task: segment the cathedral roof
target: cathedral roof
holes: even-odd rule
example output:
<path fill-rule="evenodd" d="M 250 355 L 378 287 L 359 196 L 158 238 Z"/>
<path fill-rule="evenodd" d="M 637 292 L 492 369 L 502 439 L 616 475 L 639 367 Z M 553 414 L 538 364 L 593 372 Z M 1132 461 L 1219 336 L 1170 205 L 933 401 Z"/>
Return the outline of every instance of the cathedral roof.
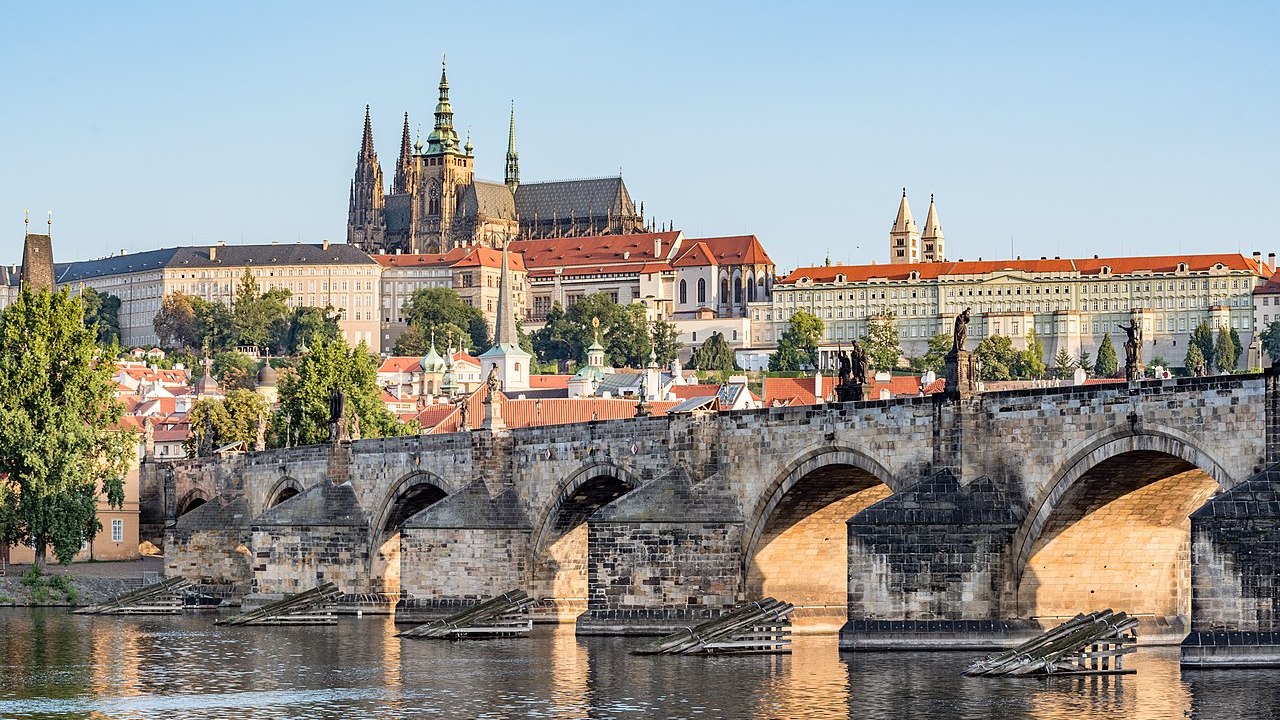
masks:
<path fill-rule="evenodd" d="M 465 217 L 485 216 L 491 218 L 499 218 L 516 219 L 516 205 L 510 188 L 504 184 L 476 181 L 462 190 L 460 214 Z"/>
<path fill-rule="evenodd" d="M 635 207 L 621 177 L 597 178 L 520 184 L 515 193 L 515 203 L 521 219 L 527 223 L 536 218 L 544 222 L 553 218 L 565 220 L 571 217 L 582 219 L 596 217 L 636 215 Z"/>
<path fill-rule="evenodd" d="M 558 268 L 563 268 L 566 274 L 588 274 L 600 272 L 653 272 L 666 267 L 672 257 L 679 251 L 683 238 L 681 231 L 672 232 L 541 239 L 513 241 L 510 245 L 511 251 L 523 255 L 525 265 L 532 275 L 551 275 Z M 655 263 L 661 264 L 659 268 L 651 268 Z"/>
<path fill-rule="evenodd" d="M 707 247 L 720 265 L 774 265 L 773 261 L 767 254 L 757 237 L 753 235 L 701 238 L 695 241 Z"/>
<path fill-rule="evenodd" d="M 407 232 L 410 228 L 412 216 L 411 207 L 412 196 L 405 194 L 385 195 L 384 214 L 384 220 L 387 232 L 393 233 L 400 232 Z"/>
<path fill-rule="evenodd" d="M 397 254 L 388 254 L 380 253 L 372 256 L 374 260 L 385 267 L 478 267 L 501 268 L 501 250 L 479 246 L 466 246 L 452 249 L 445 253 Z M 510 255 L 511 271 L 523 272 L 525 268 L 522 254 L 513 251 Z"/>

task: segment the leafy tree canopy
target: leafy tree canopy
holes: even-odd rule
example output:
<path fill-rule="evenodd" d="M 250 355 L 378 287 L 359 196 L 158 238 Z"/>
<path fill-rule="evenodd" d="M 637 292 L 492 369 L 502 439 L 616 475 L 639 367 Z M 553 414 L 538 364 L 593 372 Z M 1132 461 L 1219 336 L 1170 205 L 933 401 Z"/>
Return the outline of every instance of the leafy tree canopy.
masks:
<path fill-rule="evenodd" d="M 1018 352 L 1013 348 L 1011 339 L 1004 335 L 989 335 L 981 340 L 975 350 L 975 354 L 980 365 L 979 374 L 983 381 L 1000 381 L 1013 379 L 1018 356 Z"/>
<path fill-rule="evenodd" d="M 899 336 L 896 326 L 894 315 L 890 313 L 880 313 L 869 318 L 866 336 L 862 340 L 869 359 L 871 368 L 876 371 L 891 371 L 896 368 L 901 354 L 901 349 L 899 345 Z"/>
<path fill-rule="evenodd" d="M 953 340 L 952 335 L 943 333 L 932 336 L 928 341 L 928 349 L 925 355 L 911 360 L 911 367 L 914 372 L 922 373 L 931 371 L 940 377 L 945 371 L 945 358 L 952 348 Z"/>
<path fill-rule="evenodd" d="M 424 354 L 433 329 L 440 352 L 451 335 L 454 348 L 480 354 L 489 347 L 491 343 L 488 324 L 480 310 L 468 304 L 451 288 L 427 288 L 416 291 L 405 303 L 401 314 L 411 330 L 417 328 L 404 347 L 397 346 L 396 354 L 413 355 Z M 414 351 L 401 353 L 401 349 Z"/>
<path fill-rule="evenodd" d="M 113 365 L 102 356 L 95 329 L 85 326 L 84 305 L 65 290 L 54 292 L 22 289 L 16 301 L 0 313 L 0 446 L 0 542 L 31 544 L 36 550 L 36 564 L 43 565 L 49 547 L 60 562 L 68 562 L 101 529 L 96 514 L 98 500 L 104 493 L 111 508 L 123 506 L 123 478 L 135 440 L 134 433 L 118 428 L 122 407 L 114 398 Z"/>
<path fill-rule="evenodd" d="M 721 332 L 715 332 L 699 347 L 695 348 L 692 352 L 690 360 L 692 367 L 697 371 L 730 372 L 737 369 L 734 353 Z"/>
<path fill-rule="evenodd" d="M 121 299 L 113 294 L 99 292 L 92 288 L 85 288 L 79 297 L 84 307 L 84 316 L 86 326 L 95 328 L 98 342 L 105 346 L 118 345 L 120 337 L 119 312 L 121 305 Z"/>
<path fill-rule="evenodd" d="M 1116 377 L 1120 371 L 1116 352 L 1108 332 L 1104 337 L 1098 349 L 1094 370 L 1095 376 L 1106 378 Z"/>
<path fill-rule="evenodd" d="M 803 370 L 816 368 L 818 360 L 817 348 L 823 334 L 824 327 L 821 319 L 806 311 L 801 310 L 792 315 L 788 327 L 779 338 L 776 352 L 770 357 L 769 370 L 774 372 Z"/>
<path fill-rule="evenodd" d="M 270 412 L 266 403 L 256 392 L 244 389 L 230 391 L 224 399 L 203 399 L 195 401 L 188 415 L 191 427 L 191 434 L 183 444 L 188 456 L 195 457 L 200 447 L 218 448 L 237 441 L 243 441 L 249 449 L 256 445 L 259 421 L 265 422 Z M 211 434 L 206 445 L 206 432 Z"/>

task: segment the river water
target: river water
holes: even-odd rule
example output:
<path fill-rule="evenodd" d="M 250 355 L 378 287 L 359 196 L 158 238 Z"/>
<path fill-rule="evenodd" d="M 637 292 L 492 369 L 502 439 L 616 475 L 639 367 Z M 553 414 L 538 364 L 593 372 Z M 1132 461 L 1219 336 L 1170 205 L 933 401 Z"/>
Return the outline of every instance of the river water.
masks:
<path fill-rule="evenodd" d="M 791 656 L 662 657 L 630 655 L 636 638 L 575 638 L 571 626 L 538 626 L 532 638 L 458 642 L 397 639 L 387 617 L 344 618 L 332 627 L 214 628 L 212 616 L 90 617 L 53 609 L 0 609 L 0 718 L 162 718 L 169 720 L 216 718 L 712 718 L 1027 718 L 1046 719 L 1280 718 L 1280 670 L 1180 671 L 1177 648 L 1146 648 L 1130 658 L 1136 676 L 1045 679 L 973 679 L 958 675 L 973 653 L 840 653 L 832 636 L 797 636 Z"/>

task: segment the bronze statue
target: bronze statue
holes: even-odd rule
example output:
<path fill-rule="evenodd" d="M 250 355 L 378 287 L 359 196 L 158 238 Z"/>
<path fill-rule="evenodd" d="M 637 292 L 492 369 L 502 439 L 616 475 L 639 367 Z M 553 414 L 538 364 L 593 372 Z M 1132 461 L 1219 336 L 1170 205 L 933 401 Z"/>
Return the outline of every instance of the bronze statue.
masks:
<path fill-rule="evenodd" d="M 458 406 L 460 414 L 460 420 L 459 431 L 466 431 L 470 429 L 469 422 L 469 407 L 470 403 L 468 398 L 466 396 L 458 402 Z"/>
<path fill-rule="evenodd" d="M 1126 364 L 1126 376 L 1130 381 L 1139 378 L 1141 357 L 1141 326 L 1135 321 L 1131 321 L 1130 326 L 1118 325 L 1118 327 L 1126 332 L 1127 338 L 1125 342 Z"/>
<path fill-rule="evenodd" d="M 852 371 L 851 372 L 852 364 L 849 351 L 842 350 L 838 352 L 839 376 L 839 386 L 847 386 L 850 382 Z"/>
<path fill-rule="evenodd" d="M 953 353 L 958 353 L 964 350 L 967 338 L 967 327 L 971 318 L 970 308 L 966 307 L 955 319 L 953 334 Z"/>
<path fill-rule="evenodd" d="M 850 364 L 851 384 L 858 386 L 863 386 L 866 382 L 867 373 L 869 366 L 869 357 L 864 347 L 857 340 L 854 339 L 849 356 Z"/>
<path fill-rule="evenodd" d="M 330 414 L 329 423 L 338 423 L 345 413 L 345 395 L 341 388 L 335 387 L 331 393 L 329 405 Z"/>

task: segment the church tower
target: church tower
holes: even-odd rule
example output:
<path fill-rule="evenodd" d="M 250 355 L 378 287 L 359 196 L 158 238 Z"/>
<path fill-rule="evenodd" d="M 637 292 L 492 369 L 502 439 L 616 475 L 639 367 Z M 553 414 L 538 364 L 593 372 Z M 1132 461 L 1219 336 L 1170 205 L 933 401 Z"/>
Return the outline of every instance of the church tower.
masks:
<path fill-rule="evenodd" d="M 418 167 L 416 158 L 413 156 L 410 138 L 409 115 L 407 111 L 404 116 L 404 122 L 402 134 L 402 143 L 394 177 L 392 194 L 412 193 L 416 189 L 418 182 Z"/>
<path fill-rule="evenodd" d="M 923 233 L 921 237 L 922 248 L 921 253 L 921 262 L 940 262 L 944 260 L 944 237 L 937 214 L 934 197 L 931 193 L 930 204 Z"/>
<path fill-rule="evenodd" d="M 513 298 L 513 289 L 509 266 L 508 246 L 503 244 L 498 303 L 493 346 L 479 357 L 482 377 L 486 379 L 491 371 L 495 371 L 503 392 L 508 394 L 529 389 L 529 366 L 532 356 L 520 347 Z"/>
<path fill-rule="evenodd" d="M 519 185 L 519 173 L 518 156 L 516 148 L 516 141 L 514 117 L 514 102 L 512 102 L 510 117 L 508 149 L 506 156 L 505 183 L 514 195 Z"/>
<path fill-rule="evenodd" d="M 383 179 L 373 143 L 369 106 L 367 105 L 361 147 L 357 157 L 356 169 L 350 192 L 347 242 L 369 252 L 375 252 L 383 245 L 384 231 L 384 192 Z"/>
<path fill-rule="evenodd" d="M 34 234 L 29 231 L 29 216 L 24 222 L 28 229 L 25 235 L 20 279 L 21 285 L 33 291 L 55 290 L 55 271 L 52 253 L 51 235 L 52 211 L 49 212 L 48 231 L 45 235 Z"/>
<path fill-rule="evenodd" d="M 463 189 L 472 183 L 474 177 L 473 160 L 469 143 L 466 148 L 460 147 L 459 137 L 453 126 L 453 112 L 449 97 L 449 87 L 443 59 L 438 100 L 435 110 L 435 125 L 419 163 L 421 171 L 420 190 L 415 200 L 414 231 L 410 239 L 410 253 L 433 253 L 446 252 L 455 245 L 452 239 L 452 227 Z"/>
<path fill-rule="evenodd" d="M 902 197 L 895 222 L 890 232 L 890 262 L 894 264 L 909 263 L 917 263 L 921 261 L 920 246 L 920 235 L 911 213 L 906 195 L 906 189 L 903 188 Z"/>

